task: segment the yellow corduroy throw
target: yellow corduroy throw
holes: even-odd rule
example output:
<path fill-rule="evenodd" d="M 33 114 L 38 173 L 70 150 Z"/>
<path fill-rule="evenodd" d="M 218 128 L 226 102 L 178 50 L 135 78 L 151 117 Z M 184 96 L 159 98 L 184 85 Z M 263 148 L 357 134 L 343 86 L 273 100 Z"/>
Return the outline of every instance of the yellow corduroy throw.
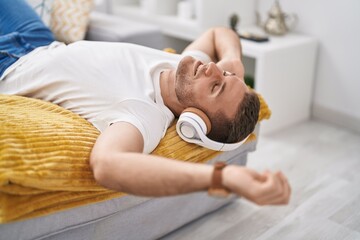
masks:
<path fill-rule="evenodd" d="M 18 96 L 0 95 L 0 223 L 26 219 L 51 213 L 87 204 L 106 200 L 125 195 L 125 193 L 115 192 L 104 188 L 96 183 L 89 165 L 89 155 L 99 133 L 97 129 L 87 121 L 79 116 L 54 104 L 40 100 Z M 166 135 L 152 154 L 185 161 L 202 163 L 215 157 L 219 152 L 210 150 L 182 141 L 177 135 L 174 123 L 168 130 Z M 270 111 L 262 97 L 259 96 L 261 107 L 259 120 L 270 118 Z M 248 141 L 253 140 L 255 136 L 251 136 Z"/>

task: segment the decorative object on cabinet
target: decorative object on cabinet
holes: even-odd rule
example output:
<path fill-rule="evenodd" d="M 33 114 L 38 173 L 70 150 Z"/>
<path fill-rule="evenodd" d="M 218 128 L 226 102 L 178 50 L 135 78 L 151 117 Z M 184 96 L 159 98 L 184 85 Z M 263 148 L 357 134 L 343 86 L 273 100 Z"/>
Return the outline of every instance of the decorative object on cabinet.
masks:
<path fill-rule="evenodd" d="M 268 14 L 268 19 L 263 23 L 261 23 L 260 14 L 258 13 L 256 14 L 257 18 L 257 25 L 261 27 L 268 33 L 274 35 L 283 35 L 285 34 L 292 29 L 293 29 L 298 20 L 297 15 L 293 14 L 287 14 L 283 12 L 281 8 L 278 0 L 275 0 L 275 1 Z"/>

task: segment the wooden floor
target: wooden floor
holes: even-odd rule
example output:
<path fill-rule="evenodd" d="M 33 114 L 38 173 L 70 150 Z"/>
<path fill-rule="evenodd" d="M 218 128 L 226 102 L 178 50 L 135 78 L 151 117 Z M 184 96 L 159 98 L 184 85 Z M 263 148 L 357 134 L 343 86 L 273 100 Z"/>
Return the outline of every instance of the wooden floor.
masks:
<path fill-rule="evenodd" d="M 280 207 L 269 206 L 265 207 L 260 207 L 240 198 L 234 203 L 224 207 L 197 220 L 164 237 L 163 239 L 216 239 L 229 240 L 234 239 L 238 240 L 242 239 L 251 240 L 255 239 L 288 240 L 304 239 L 309 240 L 315 240 L 324 239 L 329 240 L 360 239 L 360 135 L 326 123 L 314 121 L 309 121 L 269 136 L 261 136 L 257 150 L 249 156 L 248 166 L 261 171 L 267 169 L 283 171 L 289 179 L 292 189 L 292 197 L 289 205 Z"/>

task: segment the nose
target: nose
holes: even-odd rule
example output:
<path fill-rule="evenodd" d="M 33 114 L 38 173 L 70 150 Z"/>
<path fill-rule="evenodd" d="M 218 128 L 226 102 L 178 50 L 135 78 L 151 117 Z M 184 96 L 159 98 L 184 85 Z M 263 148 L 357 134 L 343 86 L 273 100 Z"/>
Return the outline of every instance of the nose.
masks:
<path fill-rule="evenodd" d="M 208 62 L 208 66 L 205 72 L 205 76 L 209 77 L 215 75 L 222 75 L 222 70 L 220 69 L 219 68 L 214 62 L 210 62 L 209 64 Z"/>

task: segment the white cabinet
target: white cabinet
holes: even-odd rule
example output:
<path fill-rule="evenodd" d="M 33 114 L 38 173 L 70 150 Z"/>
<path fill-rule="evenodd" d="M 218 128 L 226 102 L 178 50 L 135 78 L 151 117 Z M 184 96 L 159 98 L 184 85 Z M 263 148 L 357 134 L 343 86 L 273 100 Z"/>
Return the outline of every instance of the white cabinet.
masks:
<path fill-rule="evenodd" d="M 271 37 L 269 42 L 263 43 L 258 43 L 245 40 L 242 40 L 243 54 L 245 62 L 254 62 L 254 66 L 252 74 L 255 80 L 255 88 L 259 93 L 263 95 L 269 106 L 272 111 L 272 115 L 270 119 L 262 122 L 261 133 L 270 133 L 290 126 L 301 121 L 308 119 L 310 117 L 314 80 L 314 70 L 316 62 L 316 55 L 317 43 L 315 39 L 306 36 L 294 34 L 289 34 L 282 37 Z M 247 70 L 246 63 L 244 68 Z"/>

